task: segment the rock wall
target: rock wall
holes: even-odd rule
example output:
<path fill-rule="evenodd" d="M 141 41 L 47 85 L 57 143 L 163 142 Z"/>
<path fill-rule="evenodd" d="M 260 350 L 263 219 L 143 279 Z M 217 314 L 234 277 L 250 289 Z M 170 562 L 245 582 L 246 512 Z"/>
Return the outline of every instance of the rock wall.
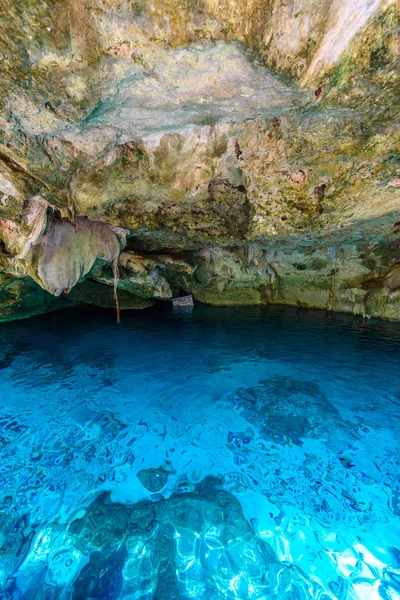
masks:
<path fill-rule="evenodd" d="M 241 247 L 217 247 L 161 254 L 124 250 L 119 257 L 119 302 L 122 309 L 146 308 L 156 301 L 169 301 L 175 296 L 191 293 L 197 301 L 219 306 L 283 304 L 348 312 L 365 317 L 399 318 L 400 296 L 400 245 L 396 242 L 374 243 L 366 242 L 340 243 L 333 240 L 329 243 L 318 242 L 294 248 L 283 245 L 266 246 L 263 242 L 249 244 Z M 2 274 L 1 318 L 6 320 L 79 305 L 92 304 L 104 307 L 115 306 L 113 290 L 115 278 L 112 262 L 99 261 L 72 291 L 64 290 L 68 295 L 53 292 L 54 297 L 37 288 L 31 279 L 14 272 L 10 275 Z M 61 256 L 61 273 L 65 278 L 64 264 L 67 254 Z M 52 273 L 57 259 L 55 254 L 51 259 Z M 43 282 L 39 280 L 40 287 L 45 288 Z"/>
<path fill-rule="evenodd" d="M 286 303 L 399 319 L 400 168 L 397 157 L 399 142 L 397 5 L 388 0 L 313 0 L 222 2 L 214 0 L 118 2 L 114 0 L 6 1 L 1 16 L 0 49 L 3 67 L 0 78 L 0 319 L 18 318 L 86 302 L 108 307 L 115 301 L 111 289 L 118 282 L 122 308 L 141 308 L 181 293 L 192 293 L 200 301 L 220 305 Z"/>

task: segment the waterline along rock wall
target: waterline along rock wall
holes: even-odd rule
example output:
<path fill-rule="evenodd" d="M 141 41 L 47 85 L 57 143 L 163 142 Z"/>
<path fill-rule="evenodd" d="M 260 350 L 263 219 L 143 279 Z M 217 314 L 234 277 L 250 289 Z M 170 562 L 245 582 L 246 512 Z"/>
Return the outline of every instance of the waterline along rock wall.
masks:
<path fill-rule="evenodd" d="M 0 321 L 83 304 L 114 306 L 116 289 L 121 309 L 144 308 L 189 292 L 199 301 L 222 306 L 277 303 L 321 308 L 392 319 L 400 319 L 400 256 L 399 65 L 398 10 L 396 2 L 381 0 L 291 0 L 284 4 L 277 0 L 219 1 L 212 0 L 119 2 L 112 0 L 5 0 L 0 17 L 0 286 Z"/>

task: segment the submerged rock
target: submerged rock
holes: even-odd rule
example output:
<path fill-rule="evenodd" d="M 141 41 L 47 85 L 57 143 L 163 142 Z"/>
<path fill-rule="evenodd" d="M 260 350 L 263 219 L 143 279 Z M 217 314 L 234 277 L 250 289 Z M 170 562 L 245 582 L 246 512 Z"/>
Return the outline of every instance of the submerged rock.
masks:
<path fill-rule="evenodd" d="M 166 485 L 168 477 L 168 472 L 161 468 L 156 469 L 150 469 L 142 470 L 137 473 L 137 476 L 144 487 L 148 490 L 153 493 L 158 492 Z"/>
<path fill-rule="evenodd" d="M 322 393 L 317 384 L 307 381 L 298 381 L 288 377 L 277 376 L 270 379 L 261 381 L 257 387 L 238 390 L 236 400 L 243 407 L 242 416 L 261 430 L 265 438 L 274 441 L 301 445 L 303 440 L 309 437 L 314 438 L 329 435 L 329 429 L 340 429 L 340 423 L 341 419 L 337 411 Z"/>
<path fill-rule="evenodd" d="M 59 586 L 60 574 L 57 561 L 60 556 L 64 559 L 63 570 L 63 591 L 75 599 L 86 597 L 100 598 L 123 598 L 134 594 L 138 598 L 153 597 L 162 600 L 189 598 L 263 598 L 290 589 L 294 596 L 303 597 L 303 586 L 311 587 L 316 593 L 321 593 L 319 584 L 308 579 L 299 568 L 286 566 L 277 559 L 268 544 L 257 537 L 246 520 L 239 502 L 232 495 L 206 483 L 194 492 L 173 495 L 167 500 L 126 505 L 111 502 L 109 494 L 101 494 L 88 507 L 84 514 L 71 522 L 58 552 L 41 566 L 42 571 L 40 580 L 32 577 L 34 566 L 27 563 L 11 585 L 11 593 L 22 593 L 30 579 L 30 593 L 39 588 L 52 596 L 52 583 Z"/>

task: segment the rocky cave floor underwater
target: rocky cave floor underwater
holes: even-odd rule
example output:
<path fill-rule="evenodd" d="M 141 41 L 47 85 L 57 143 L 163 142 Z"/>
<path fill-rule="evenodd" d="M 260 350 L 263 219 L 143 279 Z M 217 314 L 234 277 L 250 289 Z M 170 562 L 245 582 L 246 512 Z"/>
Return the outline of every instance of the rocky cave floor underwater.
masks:
<path fill-rule="evenodd" d="M 115 326 L 112 312 L 91 309 L 68 311 L 0 326 L 0 599 L 129 599 L 133 600 L 218 599 L 400 599 L 400 324 L 287 307 L 249 308 L 214 308 L 197 305 L 192 316 L 157 307 L 141 313 L 123 313 L 122 326 Z"/>

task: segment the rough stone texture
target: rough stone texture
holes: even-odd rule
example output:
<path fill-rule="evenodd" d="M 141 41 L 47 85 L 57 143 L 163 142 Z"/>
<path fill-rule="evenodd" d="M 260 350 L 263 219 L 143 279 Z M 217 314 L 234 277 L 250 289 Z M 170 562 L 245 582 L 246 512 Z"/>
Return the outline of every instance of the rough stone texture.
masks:
<path fill-rule="evenodd" d="M 57 536 L 64 551 L 61 556 L 65 559 L 65 547 L 79 559 L 65 566 L 76 574 L 66 586 L 70 599 L 119 597 L 156 598 L 160 600 L 187 600 L 192 597 L 213 599 L 241 597 L 248 598 L 248 587 L 255 590 L 253 598 L 274 597 L 277 587 L 284 585 L 294 597 L 304 597 L 304 586 L 321 596 L 322 590 L 318 581 L 311 581 L 300 568 L 281 563 L 267 542 L 257 537 L 244 515 L 239 501 L 231 494 L 219 489 L 223 481 L 211 476 L 198 484 L 193 492 L 172 494 L 167 501 L 162 498 L 126 505 L 112 502 L 108 493 L 103 493 L 93 500 L 90 505 L 66 525 L 52 524 L 46 530 Z M 23 596 L 28 591 L 36 595 L 42 593 L 49 594 L 54 587 L 54 572 L 58 573 L 55 560 L 50 567 L 43 560 L 33 567 L 29 565 L 9 586 L 9 594 Z M 15 527 L 9 545 L 18 543 L 21 532 Z"/>
<path fill-rule="evenodd" d="M 0 319 L 16 318 L 86 302 L 108 307 L 117 278 L 123 307 L 141 307 L 191 291 L 198 300 L 218 305 L 284 303 L 355 312 L 361 315 L 400 319 L 399 233 L 400 219 L 398 104 L 398 16 L 396 3 L 388 0 L 294 0 L 283 4 L 277 0 L 219 1 L 214 0 L 119 2 L 113 0 L 5 1 L 1 15 L 0 142 Z M 78 285 L 79 292 L 57 300 L 42 292 L 30 279 L 55 296 Z"/>

